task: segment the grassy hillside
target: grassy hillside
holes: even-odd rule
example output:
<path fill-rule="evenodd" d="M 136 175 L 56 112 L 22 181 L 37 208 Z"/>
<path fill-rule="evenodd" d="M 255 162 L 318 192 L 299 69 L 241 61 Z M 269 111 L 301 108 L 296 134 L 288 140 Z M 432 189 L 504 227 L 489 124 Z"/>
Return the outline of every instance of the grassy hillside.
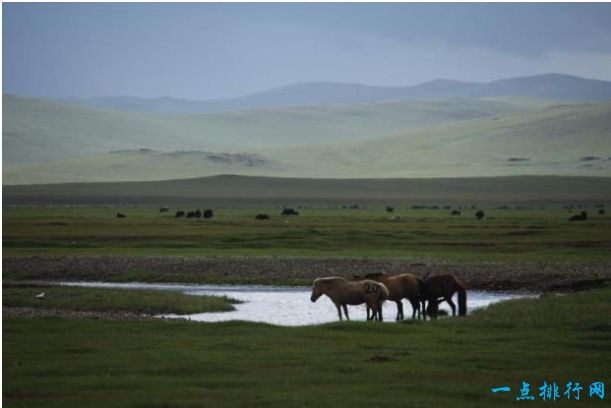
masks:
<path fill-rule="evenodd" d="M 241 151 L 270 146 L 284 146 L 373 137 L 400 131 L 404 129 L 530 110 L 548 102 L 517 98 L 497 99 L 484 99 L 472 98 L 417 102 L 319 106 L 237 111 L 228 113 L 182 116 L 158 116 L 90 108 L 38 99 L 4 96 L 3 98 L 3 132 L 4 166 L 30 165 L 42 162 L 106 153 L 113 150 L 146 148 L 169 151 L 182 150 L 196 150 L 215 151 L 222 150 Z"/>
<path fill-rule="evenodd" d="M 118 151 L 35 165 L 5 166 L 4 184 L 17 184 L 98 181 L 156 180 L 227 174 L 300 177 L 348 178 L 429 177 L 466 177 L 522 175 L 560 175 L 611 176 L 611 103 L 592 103 L 550 106 L 524 112 L 489 116 L 491 112 L 514 106 L 538 106 L 538 102 L 521 99 L 467 100 L 461 111 L 457 106 L 459 100 L 349 106 L 316 107 L 262 111 L 246 111 L 220 115 L 204 115 L 180 118 L 195 121 L 205 117 L 226 120 L 225 131 L 243 126 L 243 135 L 264 139 L 263 130 L 268 129 L 271 135 L 281 136 L 283 129 L 293 129 L 287 134 L 298 135 L 316 129 L 313 134 L 320 140 L 325 134 L 323 128 L 334 129 L 333 138 L 348 137 L 348 129 L 355 125 L 354 134 L 390 130 L 394 126 L 404 126 L 408 128 L 391 136 L 308 144 L 304 137 L 292 141 L 305 140 L 301 146 L 267 147 L 262 143 L 248 153 L 234 154 L 221 154 L 208 151 L 166 151 L 134 150 Z M 409 127 L 418 123 L 448 121 L 452 116 L 454 121 L 435 126 Z M 464 120 L 478 114 L 486 117 Z M 178 148 L 178 138 L 170 138 Z M 299 129 L 298 123 L 311 124 Z M 357 117 L 352 121 L 345 120 L 347 116 Z M 247 124 L 253 125 L 250 133 Z"/>
<path fill-rule="evenodd" d="M 611 176 L 611 103 L 587 103 L 572 105 L 558 105 L 531 112 L 466 121 L 426 128 L 412 129 L 393 136 L 370 140 L 332 143 L 288 149 L 265 151 L 264 155 L 284 159 L 296 172 L 312 177 L 323 177 L 329 175 L 336 177 L 442 177 L 449 175 L 463 177 L 529 174 L 579 175 Z"/>
<path fill-rule="evenodd" d="M 142 182 L 83 183 L 12 186 L 3 186 L 4 204 L 34 203 L 105 203 L 109 204 L 128 203 L 142 203 L 161 204 L 173 202 L 198 202 L 210 200 L 235 205 L 262 203 L 277 205 L 339 202 L 344 204 L 374 202 L 380 203 L 397 202 L 411 204 L 423 202 L 436 203 L 447 202 L 472 203 L 566 202 L 577 201 L 607 202 L 611 200 L 611 178 L 589 177 L 525 176 L 515 177 L 463 178 L 414 179 L 302 179 L 263 177 L 216 176 L 211 177 L 177 180 Z"/>

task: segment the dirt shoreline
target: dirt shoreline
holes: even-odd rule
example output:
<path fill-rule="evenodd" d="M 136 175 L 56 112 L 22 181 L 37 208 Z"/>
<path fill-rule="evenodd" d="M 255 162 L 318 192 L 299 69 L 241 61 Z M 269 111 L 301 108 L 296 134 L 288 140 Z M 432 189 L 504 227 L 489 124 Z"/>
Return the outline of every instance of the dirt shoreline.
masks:
<path fill-rule="evenodd" d="M 82 319 L 109 320 L 127 320 L 131 321 L 135 320 L 150 321 L 158 319 L 155 316 L 126 311 L 106 312 L 82 310 L 77 311 L 60 309 L 32 308 L 33 307 L 2 307 L 2 314 L 3 318 L 28 318 L 51 317 L 73 318 Z"/>
<path fill-rule="evenodd" d="M 101 256 L 80 256 L 5 256 L 2 261 L 3 279 L 39 281 L 125 281 L 137 277 L 142 281 L 147 281 L 146 277 L 150 274 L 150 281 L 170 283 L 256 283 L 267 284 L 306 283 L 318 277 L 334 275 L 348 277 L 353 275 L 377 272 L 395 273 L 400 271 L 411 272 L 422 276 L 428 273 L 453 273 L 465 281 L 469 288 L 482 290 L 543 292 L 550 291 L 564 292 L 582 290 L 601 286 L 611 279 L 611 261 L 585 265 L 568 263 L 513 264 L 494 262 L 472 264 L 441 262 L 416 262 L 400 259 L 308 258 L 252 257 L 241 257 L 223 258 L 218 257 L 126 256 L 105 255 Z"/>

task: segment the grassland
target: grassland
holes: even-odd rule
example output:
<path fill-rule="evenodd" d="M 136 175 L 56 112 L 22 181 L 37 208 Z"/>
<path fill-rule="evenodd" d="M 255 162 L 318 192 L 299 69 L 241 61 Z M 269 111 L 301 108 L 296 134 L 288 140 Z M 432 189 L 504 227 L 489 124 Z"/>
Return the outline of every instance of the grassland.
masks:
<path fill-rule="evenodd" d="M 250 110 L 213 114 L 178 116 L 159 116 L 88 108 L 46 101 L 5 97 L 3 146 L 5 153 L 3 184 L 18 184 L 102 181 L 157 180 L 208 176 L 220 174 L 328 178 L 448 177 L 508 176 L 529 174 L 549 175 L 611 176 L 611 167 L 609 138 L 611 130 L 611 104 L 607 102 L 564 104 L 520 98 L 472 98 L 345 105 L 329 105 Z M 227 153 L 242 155 L 231 158 L 221 156 Z"/>
<path fill-rule="evenodd" d="M 493 407 L 515 406 L 522 380 L 527 381 L 536 400 L 528 404 L 535 406 L 605 406 L 605 402 L 588 397 L 588 385 L 595 381 L 608 382 L 611 359 L 609 344 L 611 333 L 611 290 L 607 288 L 585 293 L 506 302 L 464 318 L 445 319 L 437 322 L 397 324 L 337 323 L 320 326 L 289 328 L 238 322 L 203 324 L 174 321 L 104 321 L 53 318 L 3 319 L 3 403 L 13 407 L 113 406 L 117 407 L 270 406 L 334 406 Z M 552 403 L 540 400 L 538 388 L 546 381 L 558 383 L 561 399 Z M 567 400 L 563 394 L 567 381 L 580 382 L 584 388 L 580 401 Z M 492 394 L 490 388 L 510 386 L 510 393 Z"/>
<path fill-rule="evenodd" d="M 476 221 L 473 209 L 464 209 L 460 216 L 452 216 L 449 209 L 425 210 L 397 207 L 391 215 L 382 207 L 376 206 L 365 209 L 331 208 L 302 208 L 299 216 L 287 217 L 280 216 L 281 208 L 215 208 L 215 216 L 212 220 L 176 219 L 172 213 L 159 213 L 157 207 L 5 207 L 3 215 L 3 255 L 117 255 L 240 256 L 287 256 L 426 259 L 461 261 L 503 261 L 507 262 L 568 261 L 585 262 L 608 261 L 611 244 L 611 219 L 605 215 L 597 215 L 597 209 L 590 209 L 590 219 L 586 222 L 568 222 L 571 213 L 564 209 L 504 209 L 486 208 L 486 220 Z M 268 222 L 253 219 L 257 213 L 268 213 L 272 217 Z M 124 213 L 128 218 L 117 219 L 114 214 L 118 211 Z"/>
<path fill-rule="evenodd" d="M 300 176 L 313 177 L 428 177 L 446 177 L 449 173 L 456 177 L 498 176 L 519 175 L 578 175 L 611 176 L 611 162 L 605 159 L 588 162 L 580 160 L 585 157 L 607 157 L 610 148 L 611 124 L 611 103 L 587 104 L 577 105 L 557 105 L 530 112 L 517 113 L 500 117 L 489 117 L 406 130 L 393 135 L 364 140 L 355 140 L 279 149 L 261 153 L 265 156 L 279 158 L 292 166 L 286 170 L 299 169 Z"/>
<path fill-rule="evenodd" d="M 190 296 L 178 292 L 145 290 L 132 290 L 67 287 L 36 284 L 22 285 L 3 285 L 2 308 L 16 308 L 51 309 L 65 311 L 105 312 L 116 313 L 128 312 L 139 314 L 190 314 L 208 312 L 220 312 L 234 310 L 233 304 L 237 302 L 224 297 L 200 296 Z M 41 293 L 45 294 L 43 298 L 35 297 Z"/>
<path fill-rule="evenodd" d="M 419 204 L 469 206 L 474 204 L 487 206 L 520 205 L 524 206 L 561 205 L 576 203 L 595 204 L 611 201 L 611 177 L 516 176 L 502 177 L 391 179 L 316 179 L 269 177 L 251 177 L 224 175 L 220 176 L 174 180 L 143 182 L 88 183 L 50 184 L 15 186 L 3 186 L 3 204 L 52 205 L 87 204 L 99 204 L 116 206 L 121 204 L 158 205 L 178 204 L 183 205 L 222 205 L 226 207 L 294 206 L 311 205 L 337 206 L 358 204 L 410 206 Z"/>
<path fill-rule="evenodd" d="M 233 112 L 192 115 L 152 115 L 84 107 L 47 100 L 3 95 L 3 148 L 5 152 L 5 165 L 28 164 L 44 161 L 65 159 L 94 154 L 106 153 L 111 150 L 145 148 L 165 150 L 199 149 L 208 151 L 221 149 L 240 150 L 274 146 L 282 146 L 371 137 L 397 132 L 403 129 L 531 110 L 548 105 L 552 102 L 522 98 L 459 98 L 447 100 L 310 106 L 245 110 Z"/>

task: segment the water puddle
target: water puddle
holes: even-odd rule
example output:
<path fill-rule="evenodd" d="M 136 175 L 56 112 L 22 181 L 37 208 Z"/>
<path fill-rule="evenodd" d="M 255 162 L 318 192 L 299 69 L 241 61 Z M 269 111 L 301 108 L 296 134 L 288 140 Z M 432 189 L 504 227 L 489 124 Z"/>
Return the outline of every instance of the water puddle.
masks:
<path fill-rule="evenodd" d="M 186 315 L 164 315 L 165 318 L 181 318 L 205 322 L 215 322 L 237 320 L 260 322 L 286 326 L 296 326 L 326 323 L 338 320 L 336 308 L 330 300 L 324 294 L 315 304 L 310 301 L 311 287 L 295 287 L 248 285 L 195 285 L 173 284 L 124 283 L 82 282 L 66 282 L 61 285 L 72 286 L 131 289 L 135 290 L 142 289 L 169 290 L 182 292 L 189 295 L 198 296 L 206 295 L 219 296 L 227 296 L 244 302 L 236 305 L 236 311 L 226 312 L 205 313 Z M 470 290 L 467 295 L 469 312 L 505 300 L 528 297 L 534 295 L 480 291 Z M 351 320 L 364 321 L 366 314 L 364 306 L 349 306 L 349 312 Z M 385 302 L 384 307 L 384 317 L 386 321 L 393 322 L 396 314 L 396 306 L 394 302 Z M 404 300 L 404 313 L 406 317 L 411 317 L 411 308 L 408 301 Z M 447 304 L 443 303 L 440 309 L 451 312 Z"/>

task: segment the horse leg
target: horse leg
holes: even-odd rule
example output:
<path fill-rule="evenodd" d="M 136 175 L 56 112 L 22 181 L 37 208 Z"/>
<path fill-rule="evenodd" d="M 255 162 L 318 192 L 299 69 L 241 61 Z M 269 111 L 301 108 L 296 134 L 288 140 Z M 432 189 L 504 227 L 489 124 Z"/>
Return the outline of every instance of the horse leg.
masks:
<path fill-rule="evenodd" d="M 420 312 L 419 303 L 419 301 L 412 298 L 407 299 L 409 300 L 412 308 L 412 319 L 413 321 L 416 317 L 416 316 L 417 311 L 419 315 Z"/>
<path fill-rule="evenodd" d="M 338 312 L 339 320 L 342 321 L 343 319 L 342 317 L 341 306 L 340 304 L 336 304 L 336 307 Z"/>
<path fill-rule="evenodd" d="M 437 319 L 437 317 L 438 303 L 436 299 L 432 299 L 434 300 L 429 300 L 428 309 L 427 308 L 427 313 L 431 319 Z"/>
<path fill-rule="evenodd" d="M 341 305 L 343 306 L 344 313 L 346 317 L 346 320 L 350 320 L 346 304 Z"/>
<path fill-rule="evenodd" d="M 451 295 L 450 297 L 446 297 L 444 298 L 445 300 L 450 306 L 452 310 L 452 315 L 455 316 L 456 316 L 456 306 L 452 300 L 452 299 Z"/>
<path fill-rule="evenodd" d="M 378 311 L 375 302 L 366 301 L 366 305 L 368 312 L 368 321 L 377 321 L 378 319 Z M 371 314 L 369 314 L 369 311 L 371 311 Z"/>
<path fill-rule="evenodd" d="M 383 306 L 382 308 L 383 301 L 379 301 L 378 306 L 378 313 L 379 317 L 378 319 L 379 321 L 383 321 Z"/>
<path fill-rule="evenodd" d="M 403 305 L 400 299 L 399 301 L 396 301 L 397 309 L 396 321 L 404 320 L 403 319 Z"/>

